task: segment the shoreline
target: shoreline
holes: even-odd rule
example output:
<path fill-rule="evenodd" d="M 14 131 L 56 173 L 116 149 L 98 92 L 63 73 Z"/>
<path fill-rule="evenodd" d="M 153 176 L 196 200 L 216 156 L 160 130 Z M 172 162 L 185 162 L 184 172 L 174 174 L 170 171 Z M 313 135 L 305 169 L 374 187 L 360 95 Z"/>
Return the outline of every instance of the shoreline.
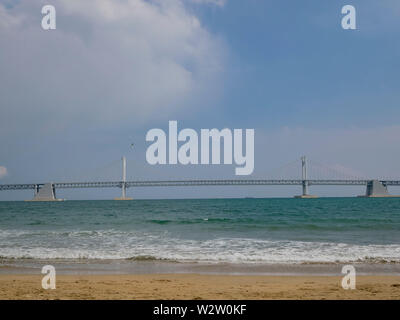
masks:
<path fill-rule="evenodd" d="M 192 273 L 193 274 L 153 274 L 119 275 L 56 275 L 56 290 L 44 290 L 41 286 L 42 275 L 0 274 L 0 300 L 22 300 L 96 300 L 100 299 L 131 300 L 179 299 L 186 300 L 221 300 L 225 299 L 264 300 L 284 299 L 309 300 L 317 299 L 342 300 L 373 299 L 400 299 L 400 276 L 357 276 L 356 290 L 344 290 L 341 286 L 342 277 L 334 276 L 269 276 L 249 275 L 245 276 L 237 275 L 204 275 Z"/>
<path fill-rule="evenodd" d="M 157 274 L 199 274 L 222 275 L 248 275 L 271 276 L 342 276 L 341 270 L 344 265 L 351 265 L 355 267 L 358 275 L 362 275 L 377 276 L 381 275 L 388 276 L 400 276 L 400 263 L 386 262 L 381 262 L 377 261 L 368 263 L 364 262 L 310 263 L 233 263 L 221 262 L 217 263 L 205 262 L 185 262 L 154 260 L 106 260 L 84 259 L 0 259 L 0 275 L 5 274 L 22 274 L 31 275 L 40 274 L 41 268 L 45 265 L 53 265 L 59 275 L 99 275 L 97 274 L 124 275 Z"/>

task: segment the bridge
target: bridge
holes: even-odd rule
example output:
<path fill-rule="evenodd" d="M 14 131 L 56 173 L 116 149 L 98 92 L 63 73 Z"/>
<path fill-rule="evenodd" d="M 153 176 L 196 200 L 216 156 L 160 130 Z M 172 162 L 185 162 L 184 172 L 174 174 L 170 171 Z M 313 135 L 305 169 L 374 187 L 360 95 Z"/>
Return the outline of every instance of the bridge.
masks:
<path fill-rule="evenodd" d="M 387 186 L 400 186 L 400 180 L 384 179 L 362 179 L 358 178 L 342 179 L 308 179 L 307 160 L 304 155 L 301 159 L 301 179 L 225 179 L 221 180 L 213 179 L 203 180 L 199 179 L 193 180 L 144 180 L 128 181 L 126 178 L 126 158 L 122 157 L 122 181 L 116 181 L 58 182 L 22 184 L 4 184 L 0 185 L 0 191 L 11 190 L 34 190 L 34 197 L 32 201 L 62 201 L 56 198 L 56 189 L 87 188 L 120 188 L 122 192 L 121 198 L 115 198 L 115 200 L 132 200 L 125 195 L 128 188 L 139 187 L 176 187 L 211 186 L 255 186 L 278 185 L 297 185 L 302 186 L 302 194 L 294 197 L 301 198 L 317 198 L 309 193 L 309 186 L 318 185 L 351 185 L 366 186 L 366 192 L 364 197 L 396 197 L 389 194 Z"/>

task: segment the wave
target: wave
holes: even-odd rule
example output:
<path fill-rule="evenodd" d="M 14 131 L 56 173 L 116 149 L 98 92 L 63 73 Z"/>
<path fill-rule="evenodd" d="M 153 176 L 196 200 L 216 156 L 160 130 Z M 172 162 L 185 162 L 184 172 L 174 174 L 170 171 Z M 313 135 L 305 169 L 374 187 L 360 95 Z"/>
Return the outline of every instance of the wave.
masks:
<path fill-rule="evenodd" d="M 129 261 L 156 261 L 173 262 L 180 262 L 176 260 L 162 258 L 154 256 L 146 255 L 137 255 L 139 256 L 135 256 L 124 259 L 124 260 Z"/>
<path fill-rule="evenodd" d="M 187 219 L 177 220 L 159 219 L 155 219 L 147 220 L 144 222 L 158 224 L 162 225 L 167 224 L 173 224 L 182 225 L 189 224 L 210 223 L 257 223 L 257 220 L 253 219 L 245 219 L 241 218 L 237 219 L 225 218 L 198 218 L 194 219 Z"/>
<path fill-rule="evenodd" d="M 16 232 L 8 231 L 0 231 L 0 259 L 98 259 L 102 260 L 119 259 L 134 261 L 212 262 L 243 263 L 333 263 L 354 262 L 377 263 L 400 263 L 400 244 L 356 244 L 315 241 L 272 240 L 245 238 L 219 238 L 203 240 L 195 239 L 182 239 L 168 232 L 150 233 L 135 231 L 122 231 L 110 229 L 111 230 L 84 231 L 21 231 Z"/>
<path fill-rule="evenodd" d="M 144 223 L 160 225 L 174 225 L 178 226 L 183 225 L 214 225 L 215 228 L 222 229 L 227 226 L 231 226 L 236 229 L 240 229 L 249 231 L 253 230 L 280 231 L 301 231 L 305 232 L 312 231 L 321 231 L 319 232 L 327 231 L 338 232 L 351 231 L 349 232 L 357 231 L 368 232 L 368 230 L 375 231 L 378 229 L 382 231 L 398 231 L 398 225 L 389 223 L 381 224 L 377 222 L 371 221 L 365 224 L 359 221 L 352 222 L 338 219 L 330 222 L 325 221 L 301 222 L 294 223 L 293 221 L 276 220 L 272 219 L 268 221 L 264 219 L 246 218 L 206 218 L 178 219 L 150 219 L 144 220 Z"/>

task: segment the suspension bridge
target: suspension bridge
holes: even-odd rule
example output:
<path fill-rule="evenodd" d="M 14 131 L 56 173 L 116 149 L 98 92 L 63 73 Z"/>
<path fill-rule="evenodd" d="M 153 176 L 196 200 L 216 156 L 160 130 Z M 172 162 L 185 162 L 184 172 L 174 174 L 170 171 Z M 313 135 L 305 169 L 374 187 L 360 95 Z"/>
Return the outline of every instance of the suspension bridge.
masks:
<path fill-rule="evenodd" d="M 89 188 L 120 188 L 122 191 L 121 197 L 114 200 L 133 200 L 127 196 L 127 189 L 137 187 L 183 187 L 206 186 L 256 186 L 279 185 L 297 185 L 302 187 L 302 194 L 294 197 L 301 198 L 315 198 L 318 197 L 309 193 L 309 187 L 314 185 L 361 186 L 366 186 L 366 191 L 364 197 L 397 197 L 389 194 L 387 186 L 400 186 L 400 180 L 390 179 L 370 179 L 352 174 L 336 168 L 331 168 L 318 164 L 314 164 L 313 169 L 321 169 L 326 178 L 314 178 L 309 175 L 308 162 L 304 155 L 301 159 L 301 175 L 292 174 L 288 173 L 288 168 L 293 170 L 293 164 L 299 163 L 298 160 L 284 166 L 282 171 L 285 171 L 286 178 L 276 177 L 269 179 L 213 179 L 203 180 L 199 179 L 187 180 L 142 180 L 128 181 L 126 178 L 126 158 L 122 156 L 122 179 L 118 181 L 57 182 L 21 184 L 0 184 L 0 191 L 13 190 L 34 190 L 34 197 L 31 201 L 61 201 L 64 199 L 57 199 L 56 194 L 56 189 Z"/>

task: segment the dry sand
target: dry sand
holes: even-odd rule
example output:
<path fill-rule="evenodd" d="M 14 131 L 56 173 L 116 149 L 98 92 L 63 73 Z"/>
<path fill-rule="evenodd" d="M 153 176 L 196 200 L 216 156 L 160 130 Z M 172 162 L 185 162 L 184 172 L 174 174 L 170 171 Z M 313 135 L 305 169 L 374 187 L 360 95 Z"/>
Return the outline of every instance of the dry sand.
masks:
<path fill-rule="evenodd" d="M 56 290 L 45 290 L 41 288 L 42 275 L 0 275 L 0 299 L 400 299 L 400 276 L 357 276 L 357 290 L 344 290 L 341 286 L 341 278 L 333 276 L 263 276 L 251 275 L 247 276 L 225 275 L 171 274 L 144 274 L 142 275 L 57 275 Z"/>

